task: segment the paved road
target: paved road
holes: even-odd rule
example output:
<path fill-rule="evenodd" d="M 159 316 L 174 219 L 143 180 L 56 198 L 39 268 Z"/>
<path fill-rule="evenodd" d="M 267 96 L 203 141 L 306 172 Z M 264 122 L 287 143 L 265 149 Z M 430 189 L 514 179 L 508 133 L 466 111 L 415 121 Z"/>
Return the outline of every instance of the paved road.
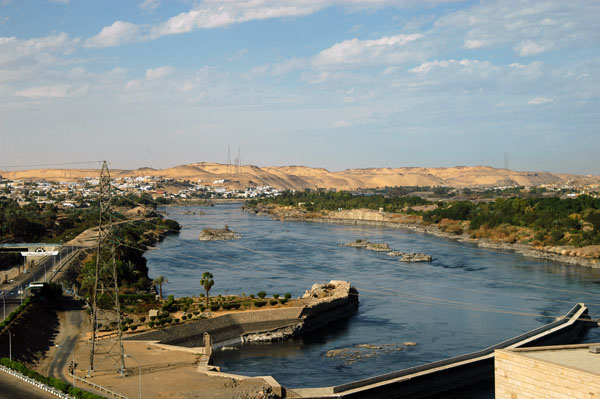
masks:
<path fill-rule="evenodd" d="M 18 379 L 0 370 L 0 399 L 27 399 L 38 398 L 45 399 L 49 398 L 56 399 L 56 397 L 44 391 L 38 389 L 33 386 Z"/>
<path fill-rule="evenodd" d="M 63 313 L 66 316 L 62 319 L 59 333 L 55 341 L 58 345 L 57 349 L 49 365 L 48 372 L 49 376 L 60 378 L 66 381 L 70 381 L 70 377 L 64 372 L 67 365 L 72 359 L 78 340 L 88 325 L 84 322 L 84 318 L 85 312 L 82 308 L 81 304 L 73 301 L 73 307 Z"/>
<path fill-rule="evenodd" d="M 76 247 L 62 247 L 54 260 L 52 256 L 44 258 L 33 268 L 28 270 L 28 273 L 24 273 L 14 279 L 14 282 L 0 285 L 0 290 L 4 295 L 7 317 L 21 302 L 21 295 L 18 293 L 20 285 L 23 289 L 30 283 L 34 281 L 44 281 L 45 272 L 49 280 L 52 270 L 59 267 L 61 260 L 67 259 L 67 255 L 71 253 Z M 0 307 L 0 321 L 3 317 L 3 309 Z M 30 293 L 26 290 L 24 292 L 24 298 Z M 3 305 L 1 298 L 0 300 L 0 306 Z"/>

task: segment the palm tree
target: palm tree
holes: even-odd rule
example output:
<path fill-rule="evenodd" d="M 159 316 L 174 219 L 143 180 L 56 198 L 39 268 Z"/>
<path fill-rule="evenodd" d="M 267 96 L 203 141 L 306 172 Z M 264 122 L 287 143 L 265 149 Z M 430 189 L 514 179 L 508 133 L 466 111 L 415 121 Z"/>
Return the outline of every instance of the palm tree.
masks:
<path fill-rule="evenodd" d="M 162 292 L 162 288 L 163 284 L 166 284 L 170 282 L 165 277 L 161 275 L 159 276 L 153 280 L 153 284 L 156 288 L 157 285 L 159 287 L 159 291 L 160 299 L 164 298 L 163 297 Z"/>
<path fill-rule="evenodd" d="M 213 275 L 209 272 L 204 272 L 200 281 L 201 287 L 202 285 L 206 292 L 206 307 L 210 306 L 209 305 L 209 292 L 211 288 L 214 284 Z"/>

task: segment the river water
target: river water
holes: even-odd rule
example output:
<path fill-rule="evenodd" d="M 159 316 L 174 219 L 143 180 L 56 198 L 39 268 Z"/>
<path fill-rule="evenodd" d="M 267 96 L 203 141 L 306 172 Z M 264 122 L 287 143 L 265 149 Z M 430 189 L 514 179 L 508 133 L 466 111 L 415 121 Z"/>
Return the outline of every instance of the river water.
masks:
<path fill-rule="evenodd" d="M 223 371 L 248 375 L 272 375 L 283 385 L 289 387 L 311 387 L 335 385 L 482 349 L 552 321 L 555 316 L 564 315 L 576 302 L 585 302 L 594 318 L 600 317 L 600 270 L 528 258 L 513 253 L 489 250 L 443 238 L 386 227 L 354 226 L 305 222 L 282 222 L 242 212 L 239 204 L 224 204 L 211 207 L 167 207 L 160 210 L 183 225 L 180 234 L 168 237 L 157 245 L 158 249 L 146 253 L 150 276 L 164 275 L 170 282 L 163 287 L 164 294 L 178 297 L 196 295 L 203 292 L 199 282 L 203 272 L 211 271 L 215 282 L 210 295 L 255 294 L 260 291 L 301 296 L 313 283 L 334 280 L 350 280 L 360 293 L 360 305 L 357 314 L 349 319 L 292 340 L 278 343 L 245 345 L 241 350 L 218 352 L 213 360 Z M 406 264 L 384 254 L 339 245 L 358 239 L 389 243 L 394 250 L 428 253 L 434 257 L 431 263 Z M 204 227 L 222 228 L 225 224 L 243 236 L 240 240 L 207 242 L 198 240 L 199 233 Z M 362 351 L 363 356 L 353 363 L 344 357 L 326 357 L 327 351 L 346 348 Z M 581 342 L 600 341 L 599 329 L 588 330 Z M 382 346 L 381 350 L 356 349 L 361 343 Z M 416 346 L 406 347 L 403 342 L 414 341 Z"/>

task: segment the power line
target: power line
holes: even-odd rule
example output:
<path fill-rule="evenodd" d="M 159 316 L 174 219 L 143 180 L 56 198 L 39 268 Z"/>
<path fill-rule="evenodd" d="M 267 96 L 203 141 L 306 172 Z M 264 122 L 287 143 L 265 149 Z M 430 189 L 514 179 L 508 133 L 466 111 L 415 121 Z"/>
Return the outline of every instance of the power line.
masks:
<path fill-rule="evenodd" d="M 90 164 L 97 164 L 101 165 L 103 161 L 85 161 L 81 162 L 77 162 L 59 163 L 35 164 L 31 164 L 11 165 L 0 165 L 0 168 L 11 168 L 32 167 L 55 166 L 77 165 Z"/>

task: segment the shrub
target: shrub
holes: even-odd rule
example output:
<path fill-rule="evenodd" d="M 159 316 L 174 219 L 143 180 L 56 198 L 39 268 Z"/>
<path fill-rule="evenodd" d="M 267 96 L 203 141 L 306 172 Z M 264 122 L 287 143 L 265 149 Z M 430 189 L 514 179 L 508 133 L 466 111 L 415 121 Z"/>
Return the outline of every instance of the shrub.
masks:
<path fill-rule="evenodd" d="M 136 330 L 138 326 L 134 324 L 135 325 L 131 325 L 130 327 L 131 331 L 135 331 Z"/>
<path fill-rule="evenodd" d="M 210 310 L 212 311 L 216 311 L 220 309 L 221 305 L 219 304 L 211 304 L 210 306 Z"/>
<path fill-rule="evenodd" d="M 274 293 L 273 296 L 274 299 L 278 299 L 280 295 L 278 293 Z"/>
<path fill-rule="evenodd" d="M 271 306 L 273 306 L 277 304 L 278 303 L 277 299 L 271 299 L 269 302 Z"/>
<path fill-rule="evenodd" d="M 180 321 L 180 319 L 178 318 L 176 318 L 173 320 L 175 324 L 178 324 Z"/>
<path fill-rule="evenodd" d="M 193 314 L 197 316 L 200 312 L 198 311 L 194 311 Z M 203 308 L 202 309 L 203 311 Z"/>
<path fill-rule="evenodd" d="M 257 307 L 261 307 L 265 306 L 267 302 L 266 301 L 258 300 L 256 301 L 254 301 L 254 306 Z"/>
<path fill-rule="evenodd" d="M 155 324 L 154 321 L 150 321 L 148 324 L 149 327 L 152 328 L 153 328 Z"/>
<path fill-rule="evenodd" d="M 289 293 L 285 293 L 284 296 L 285 299 L 288 300 L 292 297 L 291 293 L 287 292 Z"/>
<path fill-rule="evenodd" d="M 279 303 L 283 304 L 287 303 L 288 300 L 283 298 L 281 299 L 279 299 Z"/>
<path fill-rule="evenodd" d="M 146 321 L 146 317 L 140 317 L 140 319 L 139 319 L 141 323 L 144 323 Z"/>
<path fill-rule="evenodd" d="M 122 331 L 124 332 L 128 330 L 129 328 L 128 326 L 124 325 L 122 325 L 121 328 Z"/>
<path fill-rule="evenodd" d="M 266 296 L 266 292 L 262 291 L 258 292 L 257 296 L 261 299 L 264 299 Z"/>
<path fill-rule="evenodd" d="M 249 298 L 250 297 L 252 299 L 256 298 L 255 297 L 254 294 L 250 294 Z"/>
<path fill-rule="evenodd" d="M 133 319 L 131 318 L 126 318 L 125 321 L 126 324 L 130 324 L 133 323 Z"/>
<path fill-rule="evenodd" d="M 156 319 L 156 316 L 150 316 L 150 320 L 153 321 Z"/>
<path fill-rule="evenodd" d="M 200 293 L 199 296 L 202 298 L 205 296 L 204 293 Z"/>

